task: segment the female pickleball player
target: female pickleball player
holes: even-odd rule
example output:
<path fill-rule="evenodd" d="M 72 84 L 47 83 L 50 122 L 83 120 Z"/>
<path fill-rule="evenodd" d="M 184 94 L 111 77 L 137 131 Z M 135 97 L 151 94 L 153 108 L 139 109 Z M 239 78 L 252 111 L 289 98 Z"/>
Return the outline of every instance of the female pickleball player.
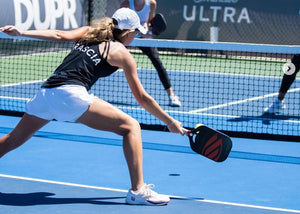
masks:
<path fill-rule="evenodd" d="M 73 121 L 81 123 L 95 129 L 115 132 L 123 137 L 123 147 L 129 170 L 131 182 L 131 188 L 128 192 L 126 202 L 130 204 L 159 205 L 166 205 L 170 200 L 168 196 L 156 193 L 150 188 L 154 185 L 146 185 L 143 180 L 142 161 L 142 145 L 140 125 L 136 120 L 112 105 L 92 95 L 87 92 L 99 77 L 103 77 L 111 74 L 119 68 L 122 68 L 133 94 L 142 107 L 165 123 L 171 132 L 183 134 L 181 123 L 168 115 L 144 89 L 138 77 L 135 60 L 124 45 L 131 43 L 137 32 L 146 33 L 140 22 L 139 18 L 133 10 L 127 8 L 123 8 L 116 11 L 111 18 L 105 18 L 95 27 L 83 27 L 70 31 L 63 32 L 56 30 L 39 30 L 21 31 L 12 26 L 2 27 L 1 31 L 11 35 L 18 35 L 50 40 L 72 40 L 76 41 L 73 48 L 53 74 L 43 84 L 38 92 L 26 105 L 26 112 L 16 127 L 8 134 L 0 138 L 0 157 L 23 144 L 27 140 L 38 130 L 53 119 L 60 121 Z"/>
<path fill-rule="evenodd" d="M 179 97 L 175 94 L 171 85 L 170 79 L 168 73 L 161 60 L 159 56 L 158 48 L 152 47 L 139 47 L 145 55 L 146 54 L 151 61 L 153 65 L 156 69 L 160 80 L 164 87 L 169 97 L 169 105 L 173 107 L 180 107 L 181 103 Z M 157 2 L 154 0 L 125 0 L 121 2 L 120 8 L 121 7 L 129 8 L 135 11 L 138 15 L 140 19 L 141 25 L 147 30 L 147 34 L 137 35 L 138 38 L 144 38 L 142 37 L 151 38 L 153 33 L 149 30 L 149 26 L 150 20 L 154 18 L 156 12 Z"/>

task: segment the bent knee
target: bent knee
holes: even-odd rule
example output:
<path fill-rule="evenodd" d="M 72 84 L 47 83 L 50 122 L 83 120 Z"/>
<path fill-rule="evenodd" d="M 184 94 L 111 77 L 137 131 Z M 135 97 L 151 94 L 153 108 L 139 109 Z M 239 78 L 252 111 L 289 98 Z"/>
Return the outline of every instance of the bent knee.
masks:
<path fill-rule="evenodd" d="M 120 126 L 118 134 L 120 134 L 122 136 L 128 135 L 130 133 L 140 133 L 141 128 L 139 122 L 133 118 L 129 117 L 131 118 L 129 118 L 122 124 Z"/>

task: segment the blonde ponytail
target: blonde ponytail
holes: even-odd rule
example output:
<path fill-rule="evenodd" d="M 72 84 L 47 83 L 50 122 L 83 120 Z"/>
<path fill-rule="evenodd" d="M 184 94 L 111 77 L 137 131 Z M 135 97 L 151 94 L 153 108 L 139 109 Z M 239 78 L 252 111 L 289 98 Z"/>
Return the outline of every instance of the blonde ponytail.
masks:
<path fill-rule="evenodd" d="M 94 21 L 94 22 L 92 25 L 92 29 L 82 37 L 79 41 L 79 43 L 87 45 L 92 44 L 99 43 L 105 41 L 109 41 L 114 39 L 113 33 L 114 29 L 114 26 L 113 19 L 106 17 L 99 20 Z"/>

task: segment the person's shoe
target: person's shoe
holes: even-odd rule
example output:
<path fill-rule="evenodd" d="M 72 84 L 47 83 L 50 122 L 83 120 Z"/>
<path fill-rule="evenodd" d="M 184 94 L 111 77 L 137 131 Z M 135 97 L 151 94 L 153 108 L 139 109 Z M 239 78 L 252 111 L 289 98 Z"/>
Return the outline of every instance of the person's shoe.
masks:
<path fill-rule="evenodd" d="M 284 103 L 284 100 L 282 100 L 282 101 L 277 98 L 276 99 L 269 107 L 268 107 L 264 109 L 264 113 L 271 114 L 275 114 L 280 113 L 283 109 L 287 108 L 286 107 Z"/>
<path fill-rule="evenodd" d="M 154 187 L 154 185 L 152 184 L 146 185 L 148 184 L 144 184 L 138 191 L 129 190 L 126 199 L 126 203 L 133 205 L 167 205 L 170 200 L 169 196 L 159 194 L 152 190 Z"/>
<path fill-rule="evenodd" d="M 173 94 L 174 95 L 170 95 L 169 98 L 169 105 L 173 107 L 180 107 L 181 105 L 181 101 L 180 103 L 179 97 Z"/>

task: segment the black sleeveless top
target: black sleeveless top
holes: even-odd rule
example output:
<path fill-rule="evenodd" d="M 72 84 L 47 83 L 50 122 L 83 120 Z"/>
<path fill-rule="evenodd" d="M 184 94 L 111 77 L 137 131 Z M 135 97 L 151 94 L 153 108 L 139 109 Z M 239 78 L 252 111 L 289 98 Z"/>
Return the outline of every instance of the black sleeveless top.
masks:
<path fill-rule="evenodd" d="M 63 85 L 79 85 L 84 86 L 88 91 L 92 86 L 98 79 L 98 78 L 108 76 L 115 72 L 119 67 L 112 66 L 107 62 L 107 58 L 109 51 L 110 46 L 110 42 L 105 42 L 105 46 L 102 54 L 100 53 L 99 48 L 99 44 L 88 45 L 84 45 L 76 43 L 71 51 L 64 59 L 62 63 L 48 79 L 43 83 L 42 88 L 52 88 L 57 87 Z"/>

